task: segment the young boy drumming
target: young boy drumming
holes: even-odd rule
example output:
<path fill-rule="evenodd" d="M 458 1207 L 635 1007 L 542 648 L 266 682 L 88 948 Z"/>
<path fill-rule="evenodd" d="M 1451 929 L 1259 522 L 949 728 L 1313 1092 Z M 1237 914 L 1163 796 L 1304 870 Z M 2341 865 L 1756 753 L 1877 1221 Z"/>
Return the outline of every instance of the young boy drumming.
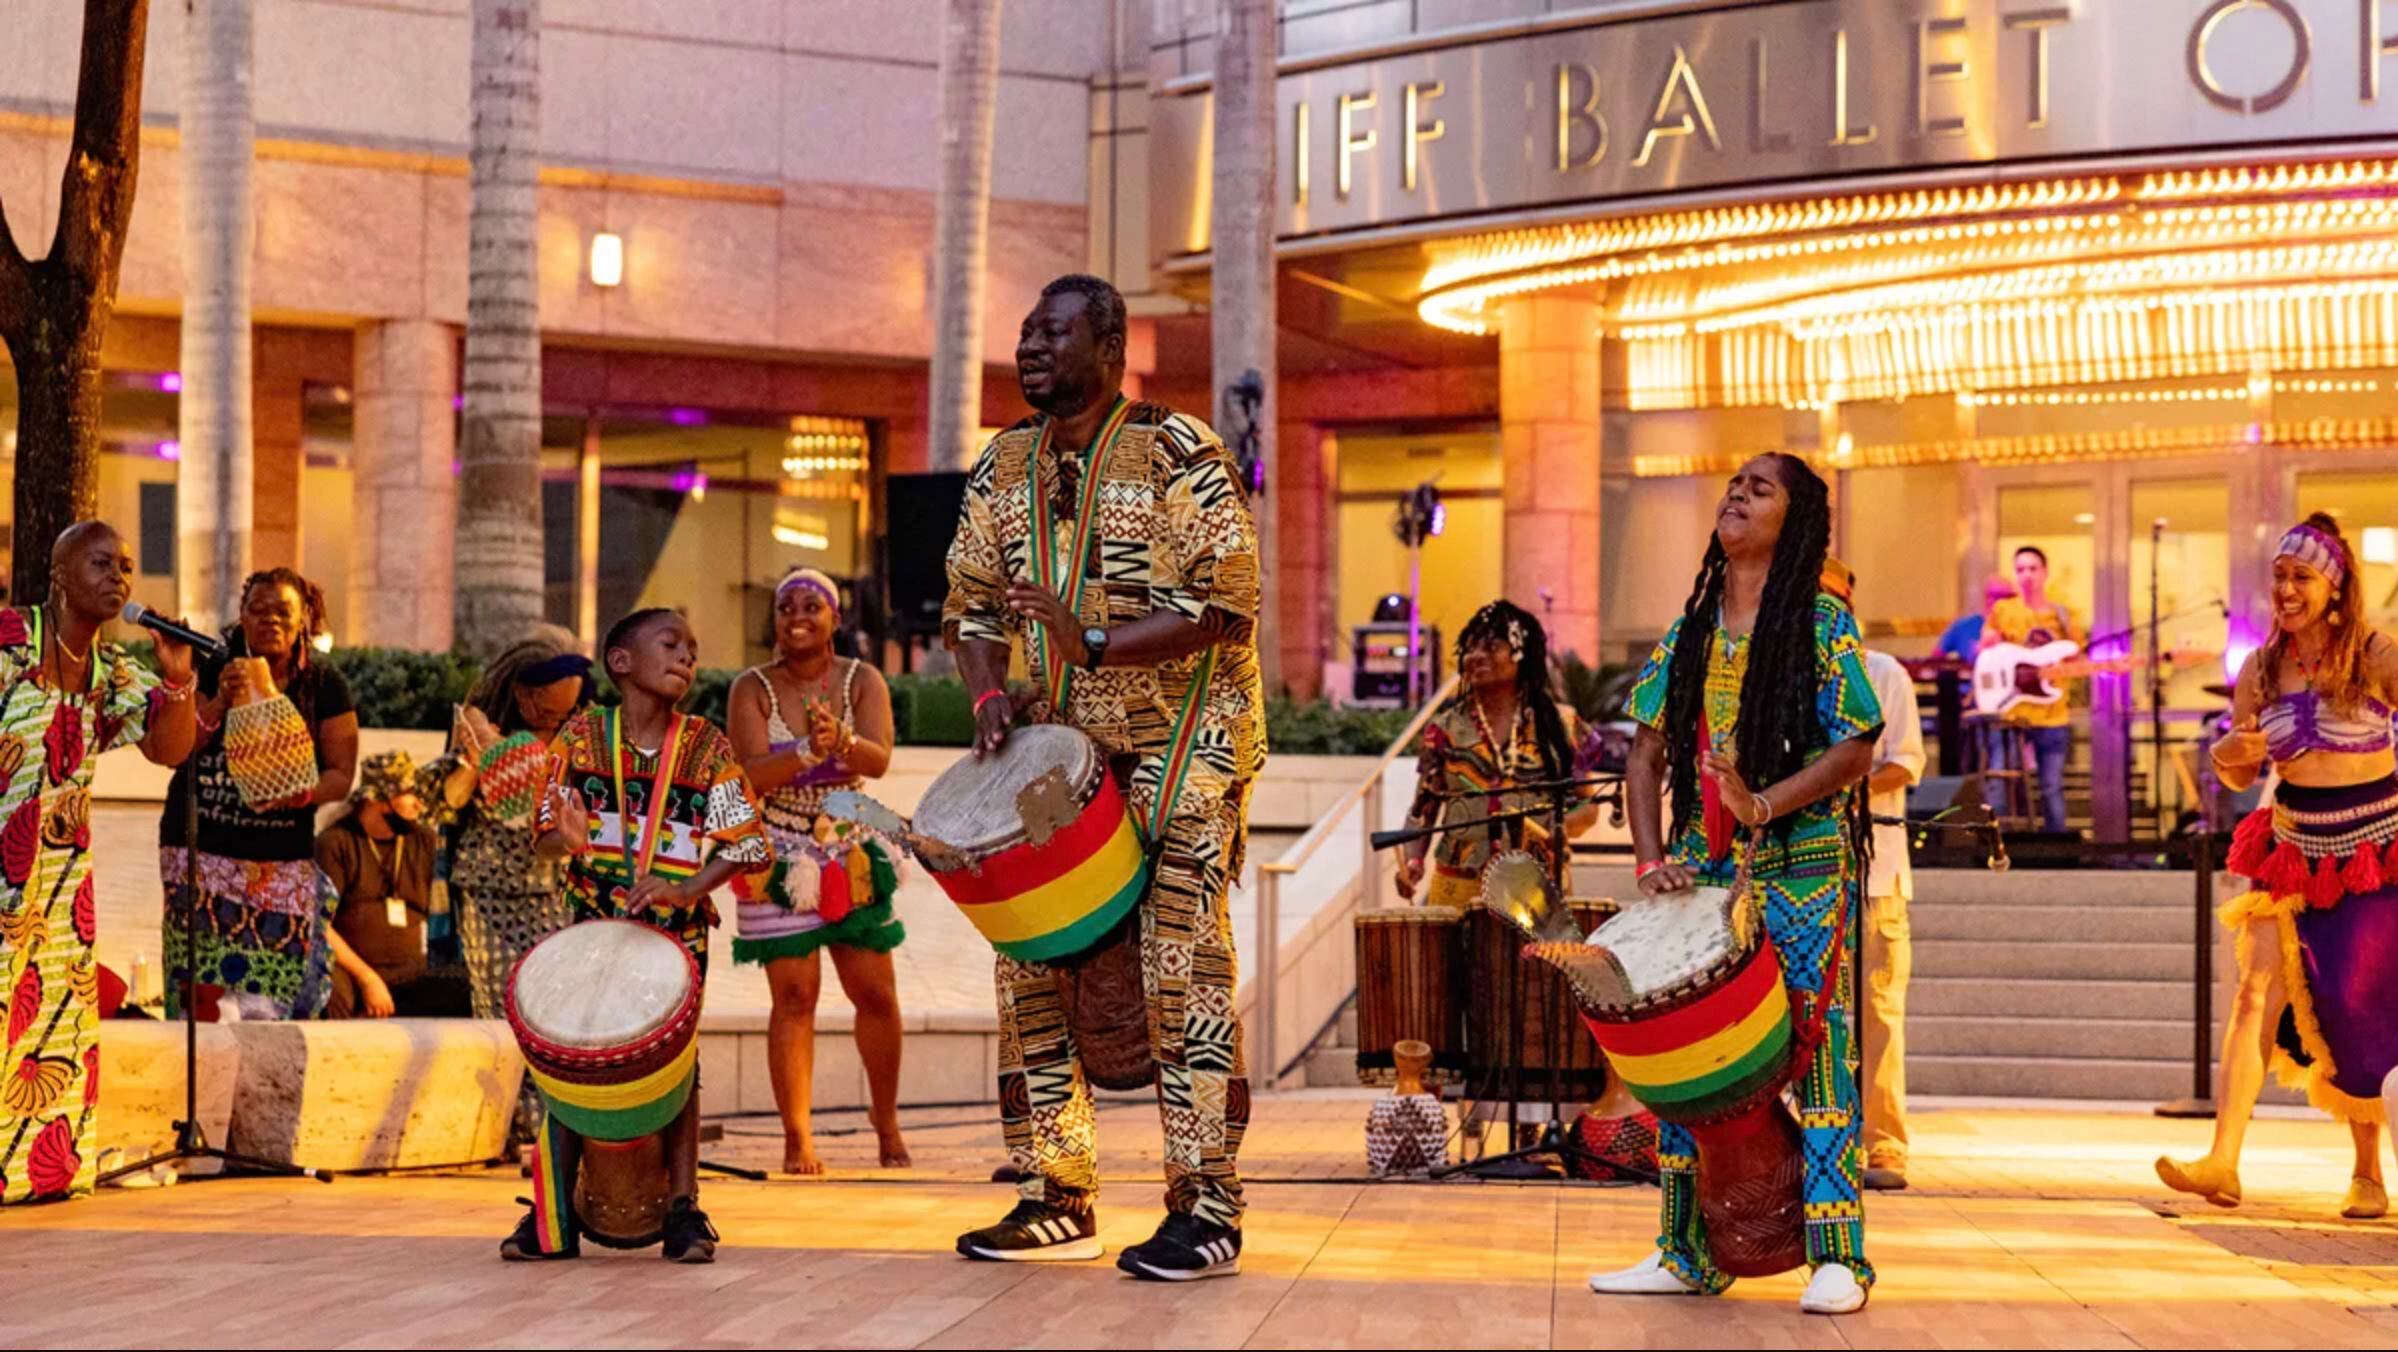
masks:
<path fill-rule="evenodd" d="M 717 919 L 709 894 L 737 875 L 771 863 L 771 851 L 739 762 L 726 735 L 710 721 L 677 712 L 697 670 L 697 642 L 684 616 L 674 610 L 645 608 L 618 620 L 606 636 L 601 659 L 621 696 L 620 706 L 588 708 L 565 724 L 552 746 L 553 778 L 537 818 L 538 848 L 545 857 L 567 859 L 563 886 L 577 922 L 624 917 L 650 923 L 680 940 L 705 972 L 707 932 Z M 580 1241 L 572 1209 L 582 1138 L 549 1114 L 536 1145 L 536 1205 L 502 1246 L 503 1259 L 524 1260 L 577 1257 Z M 717 1236 L 696 1202 L 700 1101 L 696 1090 L 663 1133 L 671 1199 L 661 1247 L 669 1262 L 712 1262 Z"/>

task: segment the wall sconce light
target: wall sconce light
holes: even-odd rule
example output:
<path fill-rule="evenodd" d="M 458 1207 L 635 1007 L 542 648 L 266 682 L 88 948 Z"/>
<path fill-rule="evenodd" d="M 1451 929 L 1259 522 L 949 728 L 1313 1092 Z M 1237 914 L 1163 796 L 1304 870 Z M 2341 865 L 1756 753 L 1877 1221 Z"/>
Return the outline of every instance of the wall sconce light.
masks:
<path fill-rule="evenodd" d="M 608 232 L 599 232 L 592 237 L 589 261 L 589 272 L 592 283 L 600 288 L 616 288 L 623 281 L 623 241 L 619 235 Z"/>

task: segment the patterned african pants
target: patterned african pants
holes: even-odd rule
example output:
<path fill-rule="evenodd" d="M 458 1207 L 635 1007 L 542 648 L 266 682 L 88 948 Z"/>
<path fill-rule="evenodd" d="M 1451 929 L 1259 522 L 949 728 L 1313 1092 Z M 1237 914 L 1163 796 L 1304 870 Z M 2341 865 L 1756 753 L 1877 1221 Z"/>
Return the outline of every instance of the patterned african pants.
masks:
<path fill-rule="evenodd" d="M 1240 781 L 1214 797 L 1186 791 L 1168 830 L 1151 888 L 1138 910 L 1151 1048 L 1159 1070 L 1158 1097 L 1164 1130 L 1167 1209 L 1224 1226 L 1238 1226 L 1244 1204 L 1235 1161 L 1249 1115 L 1249 1092 L 1239 1023 L 1235 1013 L 1236 959 L 1226 896 L 1242 865 L 1250 784 Z M 1099 1192 L 1095 1110 L 1050 968 L 999 956 L 996 977 L 1001 1032 L 999 1081 L 1003 1134 L 1025 1198 L 1072 1211 L 1088 1211 Z M 1136 783 L 1130 803 L 1137 816 L 1147 809 L 1145 785 Z"/>
<path fill-rule="evenodd" d="M 1864 1256 L 1857 1064 L 1852 1028 L 1854 947 L 1859 940 L 1853 915 L 1836 972 L 1838 995 L 1828 1015 L 1825 1041 L 1807 1073 L 1793 1087 L 1801 1124 L 1805 1247 L 1810 1270 L 1827 1262 L 1850 1266 L 1863 1286 L 1871 1287 L 1875 1273 Z M 1734 1279 L 1714 1268 L 1697 1199 L 1697 1149 L 1690 1131 L 1673 1123 L 1660 1123 L 1658 1161 L 1662 1192 L 1659 1245 L 1665 1266 L 1711 1295 L 1729 1289 Z M 1812 989 L 1820 979 L 1822 957 L 1836 916 L 1831 899 L 1847 890 L 1826 879 L 1815 889 L 1800 881 L 1797 891 L 1814 895 L 1794 898 L 1788 885 L 1768 886 L 1767 925 L 1786 963 L 1786 979 L 1801 989 Z"/>

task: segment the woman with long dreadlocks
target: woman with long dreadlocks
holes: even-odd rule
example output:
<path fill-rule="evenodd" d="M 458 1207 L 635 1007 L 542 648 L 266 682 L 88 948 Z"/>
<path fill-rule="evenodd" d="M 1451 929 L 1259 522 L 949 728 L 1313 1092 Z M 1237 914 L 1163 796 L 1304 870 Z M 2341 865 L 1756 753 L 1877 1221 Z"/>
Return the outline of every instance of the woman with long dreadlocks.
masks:
<path fill-rule="evenodd" d="M 1455 648 L 1463 688 L 1439 709 L 1421 736 L 1417 795 L 1408 817 L 1410 827 L 1430 828 L 1451 816 L 1474 819 L 1545 805 L 1546 797 L 1514 790 L 1514 786 L 1568 778 L 1582 731 L 1572 711 L 1559 706 L 1550 687 L 1546 632 L 1534 615 L 1503 599 L 1481 608 L 1461 631 Z M 1497 850 L 1548 847 L 1547 831 L 1532 819 L 1454 829 L 1410 844 L 1402 857 L 1396 885 L 1402 900 L 1412 898 L 1427 874 L 1427 855 L 1432 856 L 1429 905 L 1464 906 L 1477 900 L 1483 868 Z M 1597 805 L 1588 804 L 1567 817 L 1568 838 L 1586 830 L 1597 819 Z M 1489 795 L 1473 799 L 1449 796 L 1469 793 Z"/>
<path fill-rule="evenodd" d="M 1798 458 L 1773 453 L 1744 463 L 1725 489 L 1712 539 L 1685 609 L 1641 671 L 1630 702 L 1639 732 L 1626 781 L 1639 887 L 1645 896 L 1734 883 L 1738 848 L 1751 849 L 1751 878 L 1790 987 L 1810 993 L 1834 983 L 1822 1042 L 1795 1087 L 1802 1120 L 1806 1252 L 1813 1273 L 1800 1306 L 1808 1313 L 1845 1314 L 1863 1307 L 1874 1272 L 1864 1257 L 1857 1110 L 1848 983 L 1858 900 L 1872 848 L 1862 783 L 1882 720 L 1853 615 L 1826 573 L 1831 513 L 1826 484 Z M 1658 1251 L 1626 1271 L 1593 1276 L 1589 1285 L 1602 1294 L 1717 1294 L 1733 1280 L 1714 1266 L 1697 1204 L 1696 1146 L 1688 1130 L 1666 1123 L 1658 1147 L 1663 1196 Z M 1670 786 L 1672 844 L 1660 828 Z"/>

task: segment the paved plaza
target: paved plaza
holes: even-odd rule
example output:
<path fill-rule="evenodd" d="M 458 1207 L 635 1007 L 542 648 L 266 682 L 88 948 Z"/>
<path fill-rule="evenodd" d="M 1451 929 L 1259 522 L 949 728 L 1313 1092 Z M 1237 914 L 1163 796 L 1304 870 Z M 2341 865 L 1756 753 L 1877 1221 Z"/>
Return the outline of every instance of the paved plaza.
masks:
<path fill-rule="evenodd" d="M 2398 1347 L 2398 1225 L 2337 1220 L 2348 1150 L 2337 1126 L 2286 1114 L 2261 1122 L 2251 1137 L 2246 1206 L 2234 1213 L 2170 1202 L 2147 1169 L 2158 1148 L 2187 1148 L 2205 1129 L 2129 1111 L 1932 1104 L 1920 1111 L 1913 1191 L 1870 1201 L 1869 1247 L 1883 1280 L 1866 1312 L 1837 1322 L 1797 1314 L 1797 1275 L 1741 1283 L 1725 1300 L 1596 1298 L 1582 1285 L 1589 1270 L 1637 1259 L 1652 1234 L 1655 1190 L 1554 1184 L 1376 1183 L 1363 1178 L 1361 1128 L 1370 1093 L 1314 1091 L 1261 1098 L 1244 1163 L 1251 1202 L 1243 1276 L 1186 1288 L 1133 1283 L 1104 1262 L 1040 1267 L 968 1264 L 948 1252 L 955 1232 L 1005 1211 L 1011 1191 L 986 1181 L 999 1147 L 986 1109 L 911 1113 L 915 1171 L 877 1171 L 856 1115 L 826 1115 L 828 1180 L 708 1181 L 703 1198 L 727 1242 L 713 1268 L 674 1267 L 648 1253 L 597 1253 L 565 1266 L 502 1265 L 495 1253 L 527 1184 L 510 1171 L 296 1182 L 238 1179 L 126 1192 L 0 1216 L 0 1261 L 35 1298 L 0 1307 L 0 1342 L 9 1345 L 772 1347 L 1202 1346 L 1207 1347 Z M 1144 1237 L 1157 1220 L 1159 1133 L 1147 1104 L 1122 1102 L 1101 1110 L 1107 1168 L 1100 1232 L 1112 1251 Z M 732 1163 L 768 1164 L 777 1139 L 771 1120 L 733 1119 L 716 1154 Z"/>

